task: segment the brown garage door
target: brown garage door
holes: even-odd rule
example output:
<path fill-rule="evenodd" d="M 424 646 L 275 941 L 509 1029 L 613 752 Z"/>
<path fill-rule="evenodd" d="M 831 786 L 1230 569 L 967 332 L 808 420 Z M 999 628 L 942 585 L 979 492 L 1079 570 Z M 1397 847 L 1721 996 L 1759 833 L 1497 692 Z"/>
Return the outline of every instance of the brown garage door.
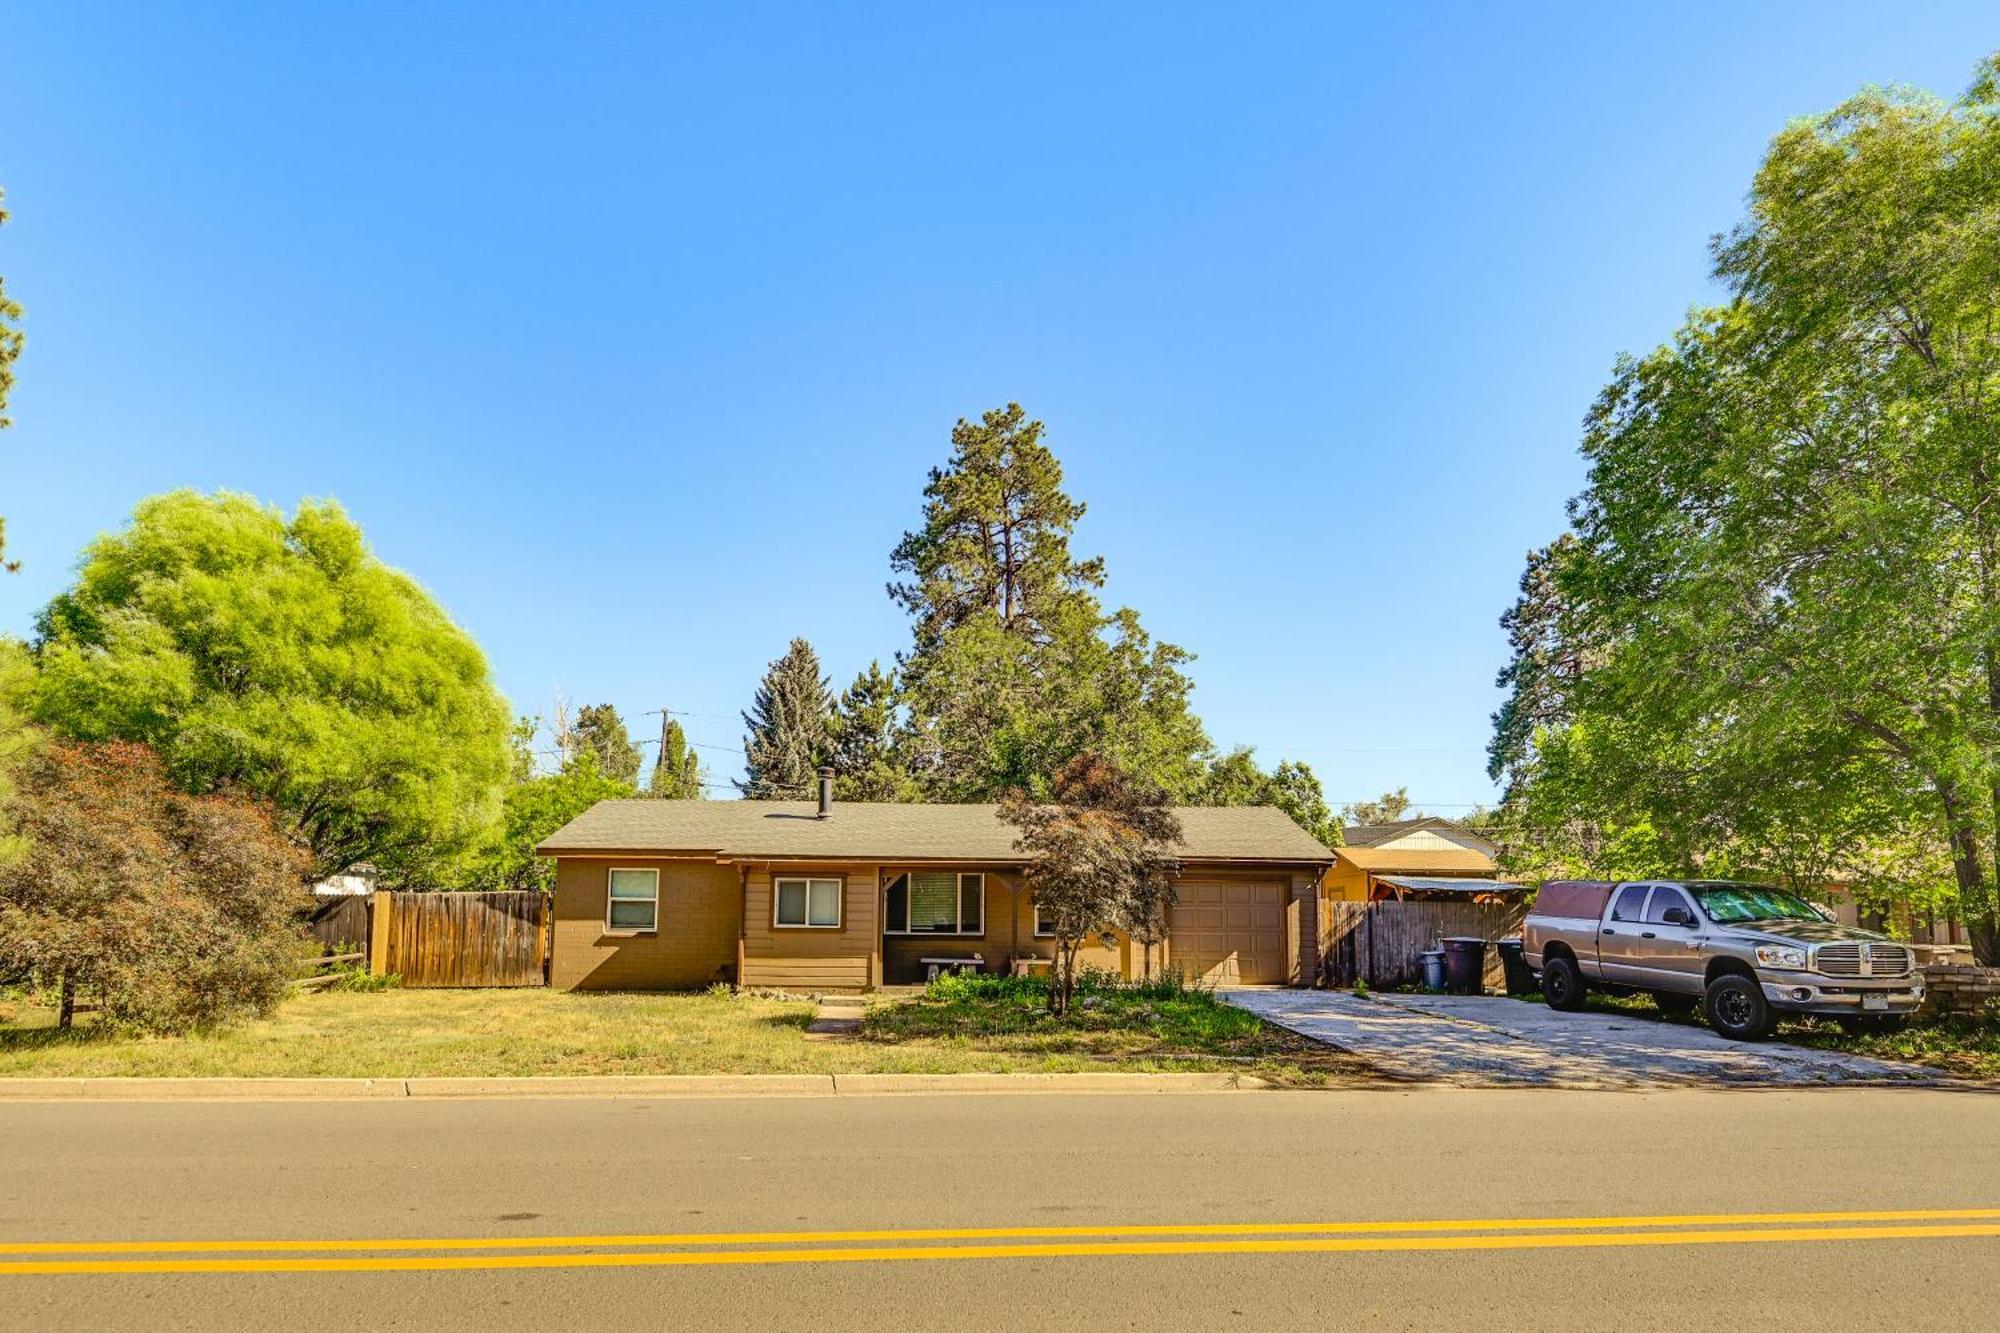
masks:
<path fill-rule="evenodd" d="M 1287 981 L 1284 942 L 1284 885 L 1277 883 L 1235 882 L 1179 884 L 1177 899 L 1170 916 L 1170 959 L 1189 979 L 1215 985 L 1282 984 Z"/>

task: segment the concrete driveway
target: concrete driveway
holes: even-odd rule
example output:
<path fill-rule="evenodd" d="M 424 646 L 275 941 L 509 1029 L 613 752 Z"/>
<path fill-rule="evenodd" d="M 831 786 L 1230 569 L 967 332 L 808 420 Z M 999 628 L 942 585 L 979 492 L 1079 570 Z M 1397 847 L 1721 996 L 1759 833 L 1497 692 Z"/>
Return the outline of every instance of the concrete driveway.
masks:
<path fill-rule="evenodd" d="M 1838 1084 L 1942 1084 L 1952 1081 L 1931 1069 L 1791 1045 L 1778 1040 L 1743 1044 L 1721 1038 L 1707 1028 L 1614 1013 L 1558 1013 L 1539 1003 L 1494 996 L 1386 994 L 1362 998 L 1344 991 L 1230 990 L 1221 997 L 1279 1026 L 1348 1051 L 1394 1076 L 1456 1083 L 1599 1088 L 1666 1086 L 1808 1086 Z"/>

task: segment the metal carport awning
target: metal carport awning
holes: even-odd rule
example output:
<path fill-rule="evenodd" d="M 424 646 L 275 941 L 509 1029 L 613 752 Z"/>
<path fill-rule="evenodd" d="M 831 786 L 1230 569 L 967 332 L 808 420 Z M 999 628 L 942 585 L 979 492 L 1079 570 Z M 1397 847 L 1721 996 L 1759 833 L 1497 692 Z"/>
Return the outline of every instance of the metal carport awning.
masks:
<path fill-rule="evenodd" d="M 1526 885 L 1481 878 L 1427 877 L 1377 874 L 1372 877 L 1376 881 L 1406 891 L 1476 894 L 1518 894 L 1526 891 Z"/>

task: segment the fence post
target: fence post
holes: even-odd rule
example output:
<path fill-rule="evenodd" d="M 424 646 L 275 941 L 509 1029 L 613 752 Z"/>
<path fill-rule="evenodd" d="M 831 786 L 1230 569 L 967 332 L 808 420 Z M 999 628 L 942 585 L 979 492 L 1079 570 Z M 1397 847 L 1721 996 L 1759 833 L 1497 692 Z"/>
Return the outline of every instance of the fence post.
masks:
<path fill-rule="evenodd" d="M 388 971 L 388 942 L 393 910 L 393 894 L 387 890 L 375 890 L 372 896 L 368 949 L 368 968 L 371 975 L 385 975 Z"/>

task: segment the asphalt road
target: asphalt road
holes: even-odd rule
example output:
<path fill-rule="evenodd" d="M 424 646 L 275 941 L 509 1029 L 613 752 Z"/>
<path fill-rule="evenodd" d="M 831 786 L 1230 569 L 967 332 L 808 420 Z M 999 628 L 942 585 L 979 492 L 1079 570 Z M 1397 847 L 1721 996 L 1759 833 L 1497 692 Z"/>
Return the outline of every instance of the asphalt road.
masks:
<path fill-rule="evenodd" d="M 1324 1093 L 924 1096 L 742 1100 L 0 1105 L 0 1328 L 817 1329 L 940 1327 L 1159 1329 L 1301 1325 L 1331 1329 L 1820 1327 L 1990 1327 L 2000 1233 L 2000 1096 L 1937 1090 L 1591 1092 L 1418 1089 Z"/>

